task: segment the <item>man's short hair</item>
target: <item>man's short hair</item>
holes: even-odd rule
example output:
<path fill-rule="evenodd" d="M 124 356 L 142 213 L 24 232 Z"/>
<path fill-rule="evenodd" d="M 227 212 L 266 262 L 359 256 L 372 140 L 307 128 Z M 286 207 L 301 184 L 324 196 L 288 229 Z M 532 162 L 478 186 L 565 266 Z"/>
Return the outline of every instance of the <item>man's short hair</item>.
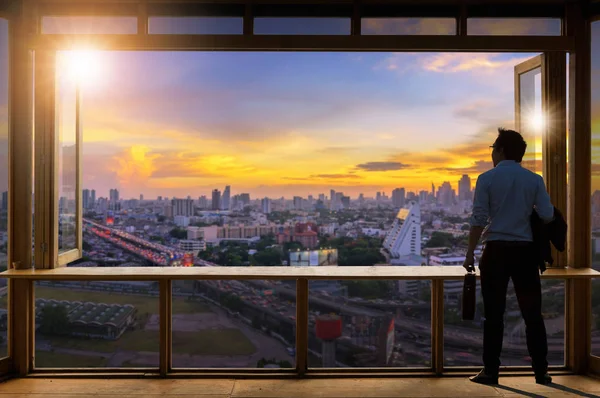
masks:
<path fill-rule="evenodd" d="M 498 136 L 494 144 L 495 148 L 502 149 L 506 159 L 515 161 L 520 164 L 526 151 L 527 145 L 521 134 L 513 130 L 507 130 L 503 128 L 498 128 Z"/>

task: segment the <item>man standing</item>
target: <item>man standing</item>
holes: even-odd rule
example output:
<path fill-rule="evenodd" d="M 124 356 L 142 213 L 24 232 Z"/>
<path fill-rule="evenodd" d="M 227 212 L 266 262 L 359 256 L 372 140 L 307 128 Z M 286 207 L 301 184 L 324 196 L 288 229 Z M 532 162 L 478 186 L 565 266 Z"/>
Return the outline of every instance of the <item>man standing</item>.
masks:
<path fill-rule="evenodd" d="M 554 210 L 542 177 L 522 167 L 521 163 L 527 144 L 517 131 L 499 129 L 498 137 L 491 147 L 494 168 L 480 175 L 477 181 L 472 215 L 468 249 L 463 267 L 474 272 L 474 251 L 482 234 L 485 247 L 479 265 L 481 276 L 481 288 L 484 305 L 484 327 L 483 356 L 484 368 L 478 375 L 471 377 L 472 381 L 484 384 L 497 384 L 504 331 L 504 316 L 508 281 L 512 279 L 519 306 L 526 325 L 526 340 L 537 384 L 549 384 L 552 380 L 548 374 L 546 330 L 541 310 L 541 283 L 533 241 L 530 218 L 534 209 L 545 223 L 553 220 Z"/>

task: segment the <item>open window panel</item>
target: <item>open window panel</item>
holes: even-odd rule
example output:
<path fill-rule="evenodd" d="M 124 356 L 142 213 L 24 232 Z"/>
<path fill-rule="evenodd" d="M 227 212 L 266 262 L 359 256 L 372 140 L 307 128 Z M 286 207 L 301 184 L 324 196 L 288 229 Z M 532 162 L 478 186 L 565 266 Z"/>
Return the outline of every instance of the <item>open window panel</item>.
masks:
<path fill-rule="evenodd" d="M 566 92 L 566 53 L 547 52 L 529 59 L 515 66 L 514 71 L 515 97 L 515 127 L 523 136 L 528 146 L 521 165 L 543 176 L 545 183 L 553 204 L 566 216 L 567 206 L 567 125 Z M 560 254 L 553 248 L 553 267 L 566 267 L 566 250 Z"/>
<path fill-rule="evenodd" d="M 35 260 L 37 268 L 52 268 L 65 265 L 82 257 L 82 209 L 81 156 L 82 130 L 80 112 L 80 89 L 72 73 L 68 69 L 68 57 L 74 56 L 68 52 L 35 51 L 35 187 Z"/>

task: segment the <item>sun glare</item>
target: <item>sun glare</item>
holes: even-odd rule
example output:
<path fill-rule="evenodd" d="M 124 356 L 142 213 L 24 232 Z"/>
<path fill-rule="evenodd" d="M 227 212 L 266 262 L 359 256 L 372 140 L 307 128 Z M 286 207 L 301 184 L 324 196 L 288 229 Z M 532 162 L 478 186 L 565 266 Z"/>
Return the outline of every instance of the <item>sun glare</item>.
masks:
<path fill-rule="evenodd" d="M 63 66 L 68 77 L 76 83 L 84 86 L 97 85 L 101 79 L 102 71 L 102 59 L 100 51 L 86 50 L 67 51 L 63 55 Z"/>
<path fill-rule="evenodd" d="M 543 129 L 544 125 L 544 119 L 542 113 L 539 111 L 534 111 L 530 118 L 530 126 L 536 131 L 540 131 Z"/>

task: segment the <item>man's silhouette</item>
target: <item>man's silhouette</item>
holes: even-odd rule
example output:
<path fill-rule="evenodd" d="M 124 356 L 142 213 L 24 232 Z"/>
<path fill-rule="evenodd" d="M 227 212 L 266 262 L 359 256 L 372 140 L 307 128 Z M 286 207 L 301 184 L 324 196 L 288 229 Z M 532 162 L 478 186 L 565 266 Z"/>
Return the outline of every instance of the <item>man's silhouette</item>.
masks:
<path fill-rule="evenodd" d="M 537 265 L 530 220 L 534 207 L 543 222 L 550 222 L 553 218 L 554 210 L 542 177 L 522 167 L 521 163 L 527 145 L 520 134 L 511 130 L 499 129 L 498 137 L 491 147 L 494 168 L 480 175 L 476 185 L 468 249 L 464 265 L 470 271 L 474 271 L 474 251 L 482 234 L 485 246 L 479 265 L 481 276 L 481 288 L 484 305 L 484 328 L 483 355 L 484 369 L 470 380 L 484 384 L 497 384 L 504 329 L 503 319 L 505 310 L 508 281 L 512 279 L 519 306 L 526 325 L 526 340 L 537 384 L 550 384 L 552 379 L 548 374 L 546 330 L 541 310 L 541 287 L 539 269 Z"/>

